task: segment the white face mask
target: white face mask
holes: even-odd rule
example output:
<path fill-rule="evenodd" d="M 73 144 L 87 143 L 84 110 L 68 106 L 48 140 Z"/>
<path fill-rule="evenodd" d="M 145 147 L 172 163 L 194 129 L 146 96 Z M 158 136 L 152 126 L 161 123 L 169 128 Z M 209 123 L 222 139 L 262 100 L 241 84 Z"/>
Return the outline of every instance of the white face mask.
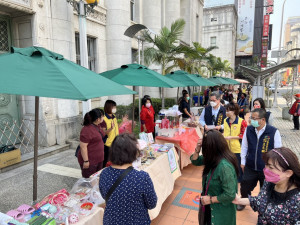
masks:
<path fill-rule="evenodd" d="M 113 107 L 112 112 L 114 115 L 117 111 L 117 109 L 115 108 L 114 109 Z"/>
<path fill-rule="evenodd" d="M 212 107 L 216 107 L 217 105 L 217 103 L 211 101 L 210 104 Z"/>
<path fill-rule="evenodd" d="M 149 108 L 151 107 L 151 103 L 146 103 L 146 107 Z"/>

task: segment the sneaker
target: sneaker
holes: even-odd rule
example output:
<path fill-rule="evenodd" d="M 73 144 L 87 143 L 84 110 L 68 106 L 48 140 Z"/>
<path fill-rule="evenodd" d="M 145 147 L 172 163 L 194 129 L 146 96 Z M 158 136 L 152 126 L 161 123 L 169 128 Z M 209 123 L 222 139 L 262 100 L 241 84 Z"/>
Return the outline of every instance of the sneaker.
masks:
<path fill-rule="evenodd" d="M 241 211 L 245 209 L 246 206 L 244 205 L 237 205 L 237 211 Z"/>

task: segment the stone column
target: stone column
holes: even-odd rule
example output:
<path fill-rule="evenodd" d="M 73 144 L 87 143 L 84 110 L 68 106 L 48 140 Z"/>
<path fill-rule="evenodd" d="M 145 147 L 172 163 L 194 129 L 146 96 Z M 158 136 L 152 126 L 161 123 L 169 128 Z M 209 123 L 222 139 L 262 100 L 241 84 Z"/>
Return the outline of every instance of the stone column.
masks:
<path fill-rule="evenodd" d="M 107 38 L 107 70 L 115 69 L 125 64 L 131 63 L 131 39 L 124 35 L 125 30 L 131 25 L 130 20 L 130 1 L 110 0 L 105 0 L 105 6 L 107 9 L 106 40 Z M 118 96 L 111 96 L 108 98 L 117 102 L 117 104 L 130 104 L 132 101 L 132 95 L 122 95 Z"/>

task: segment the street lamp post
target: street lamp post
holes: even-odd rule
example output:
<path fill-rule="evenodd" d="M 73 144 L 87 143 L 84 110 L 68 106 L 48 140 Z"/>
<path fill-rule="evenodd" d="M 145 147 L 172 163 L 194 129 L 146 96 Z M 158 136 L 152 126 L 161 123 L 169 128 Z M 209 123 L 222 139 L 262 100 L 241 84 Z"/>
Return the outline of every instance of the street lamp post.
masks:
<path fill-rule="evenodd" d="M 276 107 L 278 106 L 277 100 L 277 96 L 278 82 L 278 77 L 279 71 L 277 71 L 275 75 L 275 88 L 274 99 L 273 106 Z M 280 29 L 279 46 L 279 51 L 281 51 L 281 47 L 282 33 L 283 20 L 284 12 L 284 8 L 286 0 L 284 0 L 282 8 L 281 25 Z M 280 62 L 280 57 L 278 57 L 277 60 L 277 64 L 281 63 Z"/>
<path fill-rule="evenodd" d="M 66 0 L 67 2 L 71 4 L 76 11 L 77 11 L 79 19 L 79 36 L 80 42 L 80 65 L 88 69 L 88 59 L 87 40 L 86 21 L 86 17 L 88 14 L 93 12 L 93 8 L 97 5 L 99 0 L 86 0 L 87 4 L 82 0 L 78 2 L 75 0 Z M 88 112 L 91 110 L 91 100 L 86 100 L 88 101 L 82 101 L 82 108 L 83 116 Z"/>

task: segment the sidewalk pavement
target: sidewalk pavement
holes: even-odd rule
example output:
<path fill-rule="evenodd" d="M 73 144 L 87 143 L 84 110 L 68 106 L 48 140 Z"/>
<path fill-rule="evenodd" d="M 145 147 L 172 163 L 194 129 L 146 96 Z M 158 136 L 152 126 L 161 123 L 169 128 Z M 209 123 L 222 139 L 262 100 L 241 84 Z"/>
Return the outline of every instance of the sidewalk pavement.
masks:
<path fill-rule="evenodd" d="M 185 199 L 189 197 L 186 193 L 188 193 L 187 190 L 191 193 L 190 196 L 194 196 L 192 192 L 194 192 L 198 189 L 199 193 L 202 186 L 202 173 L 203 167 L 198 167 L 191 165 L 189 165 L 182 170 L 182 176 L 177 179 L 174 186 L 174 190 L 164 203 L 158 217 L 152 221 L 151 225 L 185 225 L 198 224 L 198 212 L 197 207 L 190 207 L 191 204 Z M 300 155 L 300 144 L 299 139 L 300 135 L 300 131 L 292 131 L 293 125 L 293 121 L 283 120 L 281 108 L 272 108 L 268 109 L 272 112 L 274 119 L 274 126 L 279 129 L 282 139 L 283 146 L 289 148 L 295 152 L 299 159 Z M 253 225 L 257 223 L 257 213 L 252 210 L 249 205 L 242 211 L 237 211 L 237 225 Z M 259 192 L 259 186 L 258 184 L 252 193 L 255 197 Z M 181 193 L 185 190 L 184 194 Z"/>
<path fill-rule="evenodd" d="M 280 107 L 278 108 L 273 108 L 269 109 L 272 113 L 274 118 L 274 122 L 273 126 L 277 128 L 280 132 L 282 139 L 282 143 L 283 147 L 285 147 L 289 148 L 294 151 L 297 155 L 300 160 L 300 131 L 291 130 L 294 128 L 293 121 L 285 120 L 282 119 L 282 111 Z"/>

